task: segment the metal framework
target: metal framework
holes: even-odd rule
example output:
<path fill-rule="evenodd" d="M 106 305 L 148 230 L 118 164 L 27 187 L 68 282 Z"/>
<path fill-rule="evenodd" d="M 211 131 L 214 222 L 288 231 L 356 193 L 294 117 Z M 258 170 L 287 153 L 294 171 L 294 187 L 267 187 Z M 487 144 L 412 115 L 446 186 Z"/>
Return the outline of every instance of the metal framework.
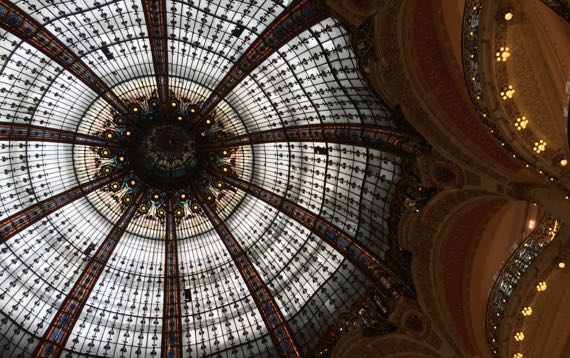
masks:
<path fill-rule="evenodd" d="M 163 316 L 161 358 L 182 357 L 182 328 L 180 298 L 180 288 L 177 241 L 174 199 L 170 194 L 167 204 L 166 229 L 165 252 L 165 270 Z"/>
<path fill-rule="evenodd" d="M 294 337 L 290 330 L 284 317 L 266 285 L 261 278 L 258 272 L 245 252 L 226 225 L 217 214 L 200 195 L 198 191 L 194 188 L 193 193 L 200 203 L 204 212 L 212 224 L 233 260 L 236 265 L 254 300 L 263 319 L 270 336 L 281 357 L 301 357 L 300 352 L 294 340 Z"/>
<path fill-rule="evenodd" d="M 90 295 L 97 280 L 104 269 L 117 244 L 121 238 L 136 212 L 138 204 L 144 194 L 145 190 L 140 190 L 98 249 L 89 262 L 79 278 L 76 282 L 57 312 L 36 349 L 33 357 L 59 357 Z"/>
<path fill-rule="evenodd" d="M 155 74 L 160 105 L 166 114 L 168 110 L 169 92 L 168 48 L 167 29 L 167 23 L 166 0 L 145 0 L 143 3 L 144 13 L 147 26 Z"/>
<path fill-rule="evenodd" d="M 36 222 L 46 217 L 57 210 L 86 195 L 110 183 L 126 174 L 123 170 L 107 176 L 102 176 L 91 181 L 65 191 L 52 197 L 39 202 L 16 213 L 0 222 L 0 243 L 4 243 L 10 238 Z"/>
<path fill-rule="evenodd" d="M 201 105 L 199 124 L 203 118 L 210 114 L 219 102 L 228 94 L 253 70 L 273 53 L 293 38 L 303 31 L 329 16 L 328 10 L 323 0 L 295 0 L 271 23 L 236 62 L 212 92 L 211 96 Z"/>
<path fill-rule="evenodd" d="M 282 128 L 223 138 L 202 147 L 213 151 L 226 147 L 275 142 L 323 142 L 358 145 L 406 156 L 413 156 L 428 150 L 422 140 L 412 134 L 401 133 L 393 129 L 354 124 L 325 124 Z M 216 172 L 215 176 L 221 177 L 230 185 L 258 198 L 287 215 L 318 236 L 369 277 L 377 285 L 383 296 L 394 297 L 410 292 L 408 286 L 378 258 L 346 233 L 318 215 L 286 198 L 231 175 L 226 176 Z M 324 0 L 294 0 L 287 8 L 271 22 L 236 61 L 201 106 L 196 126 L 212 113 L 221 100 L 230 94 L 252 71 L 299 34 L 328 17 L 329 13 Z M 34 353 L 34 357 L 56 357 L 61 355 L 100 276 L 133 218 L 147 189 L 139 191 L 93 255 L 84 264 L 84 269 L 57 311 Z M 132 120 L 127 106 L 96 73 L 92 71 L 74 51 L 31 16 L 10 1 L 0 0 L 0 27 L 10 32 L 61 66 L 107 102 L 117 112 L 126 116 L 126 121 Z M 301 357 L 300 349 L 283 314 L 255 266 L 230 230 L 206 200 L 193 187 L 194 195 L 237 267 L 258 309 L 276 349 L 281 357 Z M 178 244 L 177 232 L 176 205 L 174 196 L 170 192 L 166 200 L 164 270 L 164 274 L 161 358 L 183 357 L 181 290 L 178 253 L 185 248 Z M 68 204 L 127 175 L 127 170 L 119 170 L 107 176 L 102 176 L 41 201 L 0 221 L 0 244 Z M 165 113 L 170 110 L 168 26 L 166 0 L 143 0 L 143 7 L 151 49 L 159 103 Z M 23 124 L 0 122 L 0 141 L 14 140 L 55 142 L 100 147 L 121 145 L 98 137 L 63 130 Z M 242 326 L 244 340 L 238 340 L 240 345 L 249 345 L 251 336 L 246 335 L 261 323 L 256 313 L 249 330 Z M 133 23 L 140 23 L 138 11 L 134 11 Z M 336 75 L 336 67 L 328 63 L 332 73 Z M 233 342 L 225 348 L 229 350 L 236 347 Z M 328 54 L 321 43 L 322 52 L 319 56 Z M 142 311 L 132 311 L 131 318 Z M 322 33 L 330 32 L 327 24 Z M 238 288 L 243 291 L 243 283 L 239 282 Z M 316 63 L 314 69 L 324 66 Z M 267 12 L 274 13 L 273 6 Z M 336 77 L 339 87 L 342 82 Z M 314 288 L 315 294 L 321 287 Z"/>
<path fill-rule="evenodd" d="M 110 89 L 108 85 L 91 70 L 78 56 L 53 34 L 42 26 L 41 24 L 17 6 L 10 1 L 0 0 L 0 27 L 8 31 L 37 49 L 71 73 L 97 94 L 103 98 L 117 111 L 122 114 L 127 114 L 128 111 L 122 100 Z"/>
<path fill-rule="evenodd" d="M 393 129 L 354 124 L 324 124 L 320 125 L 312 125 L 280 128 L 246 134 L 228 138 L 224 138 L 217 142 L 206 145 L 203 147 L 214 149 L 226 147 L 266 143 L 291 141 L 306 142 L 324 142 L 355 145 L 377 149 L 397 154 L 416 155 L 426 151 L 427 147 L 420 138 L 409 134 L 399 132 Z"/>
<path fill-rule="evenodd" d="M 331 223 L 294 202 L 250 182 L 240 179 L 233 175 L 225 175 L 218 173 L 214 173 L 228 184 L 240 189 L 272 206 L 299 223 L 318 236 L 364 273 L 389 296 L 397 297 L 403 294 L 414 295 L 408 286 L 386 265 L 366 248 L 354 241 L 348 234 Z"/>
<path fill-rule="evenodd" d="M 0 141 L 9 141 L 13 140 L 54 142 L 102 147 L 107 146 L 114 146 L 114 143 L 105 141 L 101 138 L 94 136 L 82 134 L 70 131 L 42 127 L 30 125 L 5 122 L 0 122 Z"/>

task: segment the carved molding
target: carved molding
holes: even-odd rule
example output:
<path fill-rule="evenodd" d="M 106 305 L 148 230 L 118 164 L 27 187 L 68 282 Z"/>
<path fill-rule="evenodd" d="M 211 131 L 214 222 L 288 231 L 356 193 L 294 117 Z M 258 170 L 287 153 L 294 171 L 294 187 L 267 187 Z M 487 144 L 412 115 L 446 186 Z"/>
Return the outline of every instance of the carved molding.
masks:
<path fill-rule="evenodd" d="M 333 354 L 333 358 L 361 358 L 384 357 L 444 357 L 438 351 L 429 345 L 414 338 L 406 335 L 398 334 L 376 337 L 366 337 L 361 330 L 356 330 L 344 337 L 338 344 Z"/>
<path fill-rule="evenodd" d="M 420 213 L 406 212 L 399 226 L 399 235 L 401 248 L 410 251 L 412 255 L 412 272 L 419 304 L 433 328 L 442 338 L 446 343 L 450 345 L 458 356 L 465 356 L 457 342 L 457 337 L 451 334 L 456 330 L 450 326 L 452 320 L 451 316 L 447 311 L 447 304 L 444 291 L 441 286 L 441 278 L 439 274 L 440 267 L 438 261 L 441 247 L 446 239 L 445 232 L 453 218 L 465 207 L 481 200 L 506 200 L 500 196 L 481 190 L 445 190 L 436 195 L 423 209 Z"/>
<path fill-rule="evenodd" d="M 353 26 L 358 27 L 368 19 L 377 13 L 379 6 L 380 0 L 326 0 L 326 3 L 333 12 L 333 16 L 341 18 L 349 23 Z"/>
<path fill-rule="evenodd" d="M 503 181 L 506 175 L 513 178 L 522 176 L 535 175 L 523 169 L 523 165 L 504 151 L 483 125 L 479 122 L 466 95 L 457 91 L 464 85 L 461 79 L 459 84 L 455 77 L 462 79 L 461 71 L 457 68 L 450 68 L 444 60 L 446 51 L 452 51 L 451 46 L 440 36 L 432 20 L 422 20 L 421 18 L 433 18 L 429 11 L 424 11 L 425 3 L 415 0 L 400 1 L 392 0 L 384 0 L 374 20 L 376 58 L 370 62 L 370 79 L 375 88 L 390 105 L 400 104 L 405 116 L 413 127 L 419 132 L 443 155 L 461 163 L 475 171 Z M 429 40 L 414 38 L 421 32 L 430 33 Z M 424 24 L 417 24 L 418 17 L 422 22 L 428 21 L 430 28 L 423 29 Z M 419 56 L 417 50 L 418 45 L 429 54 L 423 53 Z M 430 83 L 425 82 L 425 74 L 431 75 Z M 433 51 L 428 48 L 439 48 Z M 433 81 L 440 84 L 434 86 Z"/>
<path fill-rule="evenodd" d="M 445 158 L 435 151 L 417 157 L 418 168 L 423 186 L 428 187 L 434 187 L 440 190 L 462 188 L 465 184 L 465 174 L 460 166 Z"/>

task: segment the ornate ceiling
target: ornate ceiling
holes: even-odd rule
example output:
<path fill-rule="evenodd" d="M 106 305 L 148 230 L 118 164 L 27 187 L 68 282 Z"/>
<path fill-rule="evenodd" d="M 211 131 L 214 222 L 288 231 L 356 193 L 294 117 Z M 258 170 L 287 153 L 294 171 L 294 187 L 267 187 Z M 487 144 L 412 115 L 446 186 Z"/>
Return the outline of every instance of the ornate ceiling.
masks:
<path fill-rule="evenodd" d="M 3 124 L 0 181 L 0 321 L 0 348 L 3 356 L 36 354 L 50 355 L 143 357 L 170 352 L 192 356 L 244 357 L 309 354 L 332 323 L 373 285 L 379 285 L 385 305 L 397 291 L 399 263 L 386 256 L 392 241 L 388 226 L 397 181 L 401 178 L 401 157 L 418 152 L 392 118 L 391 112 L 368 88 L 351 45 L 351 31 L 330 16 L 320 1 L 164 1 L 70 1 L 0 1 L 0 120 Z M 168 178 L 184 167 L 183 184 L 151 180 L 155 175 Z M 255 133 L 280 129 L 281 139 L 253 140 Z M 310 124 L 324 134 L 296 135 Z M 241 144 L 224 144 L 239 135 L 252 138 Z M 170 100 L 177 101 L 172 111 L 162 106 Z M 129 142 L 127 131 L 142 142 Z M 374 128 L 365 140 L 363 128 Z M 148 164 L 144 175 L 137 169 Z"/>

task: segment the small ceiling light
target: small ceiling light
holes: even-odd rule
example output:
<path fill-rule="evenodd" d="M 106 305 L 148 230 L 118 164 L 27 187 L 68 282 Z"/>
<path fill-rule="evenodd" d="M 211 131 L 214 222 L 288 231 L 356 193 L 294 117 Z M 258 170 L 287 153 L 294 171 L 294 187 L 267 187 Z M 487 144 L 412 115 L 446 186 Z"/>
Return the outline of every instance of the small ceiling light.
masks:
<path fill-rule="evenodd" d="M 507 11 L 504 15 L 504 19 L 507 21 L 511 21 L 514 16 L 514 15 L 511 11 Z"/>
<path fill-rule="evenodd" d="M 107 133 L 107 135 L 106 135 L 108 139 L 112 139 L 113 138 L 113 134 L 111 133 Z"/>
<path fill-rule="evenodd" d="M 524 340 L 525 336 L 524 337 L 524 333 L 519 331 L 514 334 L 514 337 L 515 341 L 519 342 Z"/>
<path fill-rule="evenodd" d="M 542 281 L 540 282 L 536 285 L 536 288 L 539 293 L 540 292 L 545 291 L 547 289 L 547 285 L 546 282 Z"/>
<path fill-rule="evenodd" d="M 536 224 L 536 221 L 531 219 L 530 221 L 529 219 L 528 225 L 528 229 L 532 229 L 531 230 L 535 228 Z"/>
<path fill-rule="evenodd" d="M 533 315 L 532 314 L 532 308 L 529 306 L 524 307 L 521 311 L 522 315 L 526 317 L 527 316 Z"/>
<path fill-rule="evenodd" d="M 136 186 L 137 183 L 136 180 L 132 179 L 129 181 L 129 185 L 132 187 Z"/>
<path fill-rule="evenodd" d="M 194 212 L 198 212 L 200 208 L 198 204 L 193 204 L 191 207 L 192 211 Z"/>
<path fill-rule="evenodd" d="M 512 85 L 508 85 L 508 86 L 503 87 L 502 91 L 499 93 L 502 99 L 505 100 L 512 99 L 515 92 L 515 90 Z"/>
<path fill-rule="evenodd" d="M 513 353 L 513 358 L 523 358 L 523 354 L 521 353 L 515 353 L 514 355 Z"/>
<path fill-rule="evenodd" d="M 564 159 L 561 159 L 559 163 L 561 167 L 564 167 L 568 164 L 568 160 L 566 158 L 562 158 Z"/>
<path fill-rule="evenodd" d="M 500 47 L 496 54 L 495 54 L 497 62 L 506 62 L 507 60 L 510 56 L 509 48 L 507 47 Z"/>
<path fill-rule="evenodd" d="M 525 129 L 528 123 L 528 121 L 525 116 L 520 116 L 522 117 L 517 117 L 514 124 L 515 128 L 520 131 L 521 130 Z"/>
<path fill-rule="evenodd" d="M 181 121 L 185 118 L 181 115 L 179 115 L 175 118 L 179 121 Z"/>
<path fill-rule="evenodd" d="M 542 139 L 537 142 L 534 143 L 533 150 L 538 154 L 545 151 L 547 144 L 548 143 L 544 140 Z"/>
<path fill-rule="evenodd" d="M 127 130 L 125 133 L 126 136 L 131 136 L 132 133 L 130 133 L 132 132 Z"/>
<path fill-rule="evenodd" d="M 558 263 L 558 268 L 563 269 L 564 269 L 566 265 L 565 266 L 565 262 L 562 262 L 562 261 Z"/>
<path fill-rule="evenodd" d="M 181 200 L 185 200 L 187 196 L 186 195 L 185 193 L 181 193 L 179 196 L 179 197 Z"/>

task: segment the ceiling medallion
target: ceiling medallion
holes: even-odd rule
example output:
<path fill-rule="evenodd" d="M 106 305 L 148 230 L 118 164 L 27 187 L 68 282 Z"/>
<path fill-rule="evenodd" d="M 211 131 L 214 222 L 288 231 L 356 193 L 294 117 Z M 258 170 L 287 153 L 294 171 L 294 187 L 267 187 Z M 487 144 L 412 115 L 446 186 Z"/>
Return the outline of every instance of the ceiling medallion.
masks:
<path fill-rule="evenodd" d="M 149 219 L 159 221 L 164 225 L 168 212 L 168 200 L 173 200 L 172 213 L 177 221 L 192 219 L 194 214 L 203 215 L 200 204 L 193 196 L 194 187 L 215 208 L 227 187 L 225 183 L 211 175 L 211 171 L 233 172 L 237 154 L 236 148 L 224 148 L 220 150 L 201 150 L 201 145 L 226 135 L 215 113 L 210 115 L 202 121 L 198 121 L 198 106 L 185 100 L 181 100 L 171 95 L 171 101 L 163 107 L 157 97 L 140 98 L 135 101 L 127 101 L 130 113 L 126 116 L 115 113 L 112 121 L 105 122 L 105 130 L 97 134 L 115 145 L 102 148 L 91 148 L 96 154 L 95 164 L 98 169 L 98 176 L 108 175 L 119 170 L 126 170 L 130 173 L 121 180 L 110 183 L 104 190 L 111 193 L 114 200 L 124 210 L 128 207 L 137 192 L 145 189 L 146 193 L 137 210 L 137 216 L 145 216 Z"/>

